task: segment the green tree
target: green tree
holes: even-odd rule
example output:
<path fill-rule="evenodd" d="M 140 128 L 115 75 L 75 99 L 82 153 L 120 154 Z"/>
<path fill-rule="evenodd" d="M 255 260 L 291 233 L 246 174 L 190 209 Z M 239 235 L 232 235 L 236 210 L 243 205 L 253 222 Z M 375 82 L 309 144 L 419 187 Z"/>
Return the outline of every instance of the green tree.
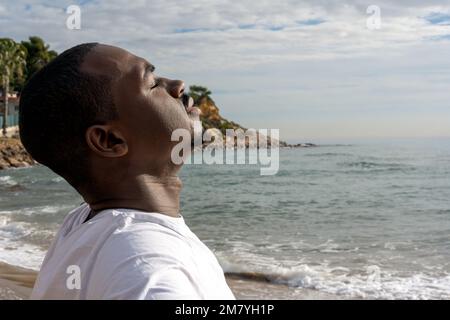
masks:
<path fill-rule="evenodd" d="M 211 101 L 210 94 L 211 96 L 211 92 L 208 88 L 201 86 L 193 85 L 189 87 L 189 94 L 193 99 L 196 105 L 202 98 L 206 98 L 209 101 Z"/>
<path fill-rule="evenodd" d="M 11 80 L 22 76 L 24 68 L 26 64 L 26 49 L 22 45 L 15 42 L 14 40 L 6 38 L 0 38 L 0 76 L 1 84 L 3 91 L 4 110 L 3 115 L 3 135 L 6 135 L 6 128 L 8 112 L 8 94 Z"/>
<path fill-rule="evenodd" d="M 27 54 L 26 61 L 25 78 L 23 83 L 18 85 L 23 85 L 35 72 L 39 70 L 57 56 L 56 52 L 52 50 L 49 50 L 49 45 L 45 44 L 44 40 L 39 37 L 35 36 L 31 36 L 28 41 L 22 41 L 21 44 L 26 48 Z"/>

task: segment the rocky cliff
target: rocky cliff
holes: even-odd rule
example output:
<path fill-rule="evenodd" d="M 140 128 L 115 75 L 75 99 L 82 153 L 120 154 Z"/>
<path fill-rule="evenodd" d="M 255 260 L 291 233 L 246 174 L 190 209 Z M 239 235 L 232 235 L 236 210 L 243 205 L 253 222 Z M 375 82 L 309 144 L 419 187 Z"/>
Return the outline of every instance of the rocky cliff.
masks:
<path fill-rule="evenodd" d="M 17 137 L 13 138 L 0 138 L 0 170 L 5 169 L 11 167 L 22 167 L 31 165 L 35 163 L 31 157 L 26 151 Z"/>
<path fill-rule="evenodd" d="M 196 99 L 194 97 L 195 104 L 199 107 L 202 112 L 200 118 L 204 130 L 215 128 L 220 130 L 225 139 L 226 129 L 235 129 L 233 130 L 241 129 L 246 132 L 247 128 L 241 126 L 241 125 L 234 122 L 226 119 L 220 115 L 219 110 L 214 101 L 208 96 L 204 96 Z M 266 137 L 262 135 L 258 135 L 258 139 L 267 139 L 267 145 L 270 146 L 272 141 Z M 278 145 L 282 147 L 290 146 L 288 144 L 282 141 L 277 141 Z M 247 140 L 246 144 L 247 148 L 249 146 Z"/>

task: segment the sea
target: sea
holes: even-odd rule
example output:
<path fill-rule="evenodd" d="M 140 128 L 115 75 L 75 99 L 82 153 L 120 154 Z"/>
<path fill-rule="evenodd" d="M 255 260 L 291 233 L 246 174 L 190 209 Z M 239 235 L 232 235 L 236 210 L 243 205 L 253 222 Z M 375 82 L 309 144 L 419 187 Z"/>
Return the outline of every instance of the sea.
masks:
<path fill-rule="evenodd" d="M 272 287 L 283 286 L 289 288 L 290 296 L 284 296 L 285 290 L 261 290 L 260 299 L 289 299 L 305 290 L 326 294 L 339 299 L 450 299 L 450 139 L 360 142 L 347 144 L 325 144 L 309 148 L 281 148 L 279 154 L 279 172 L 275 175 L 261 175 L 259 164 L 223 165 L 193 164 L 184 166 L 180 174 L 184 186 L 181 201 L 181 212 L 190 228 L 213 250 L 225 272 L 244 279 L 249 274 L 269 282 Z M 81 197 L 61 178 L 45 167 L 38 166 L 0 171 L 0 261 L 12 265 L 38 270 L 48 247 L 65 215 L 82 202 Z"/>

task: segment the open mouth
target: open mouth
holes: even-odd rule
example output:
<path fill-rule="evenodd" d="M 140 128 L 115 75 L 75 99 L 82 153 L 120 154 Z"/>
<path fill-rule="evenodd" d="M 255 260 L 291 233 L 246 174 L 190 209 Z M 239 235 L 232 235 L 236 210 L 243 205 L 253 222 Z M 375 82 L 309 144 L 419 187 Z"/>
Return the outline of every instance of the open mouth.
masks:
<path fill-rule="evenodd" d="M 188 114 L 194 107 L 194 102 L 193 98 L 186 94 L 183 94 L 181 99 L 183 107 Z"/>

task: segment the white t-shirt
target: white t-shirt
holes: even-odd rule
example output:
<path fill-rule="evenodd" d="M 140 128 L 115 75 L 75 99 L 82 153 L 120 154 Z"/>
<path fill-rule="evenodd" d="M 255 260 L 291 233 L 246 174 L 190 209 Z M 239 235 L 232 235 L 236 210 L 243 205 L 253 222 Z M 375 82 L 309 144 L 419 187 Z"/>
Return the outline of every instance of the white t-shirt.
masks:
<path fill-rule="evenodd" d="M 181 216 L 176 218 L 161 214 L 129 209 L 110 209 L 102 211 L 86 222 L 90 209 L 87 203 L 68 213 L 44 260 L 30 299 L 235 299 L 226 282 L 223 271 L 213 253 L 190 230 Z"/>

